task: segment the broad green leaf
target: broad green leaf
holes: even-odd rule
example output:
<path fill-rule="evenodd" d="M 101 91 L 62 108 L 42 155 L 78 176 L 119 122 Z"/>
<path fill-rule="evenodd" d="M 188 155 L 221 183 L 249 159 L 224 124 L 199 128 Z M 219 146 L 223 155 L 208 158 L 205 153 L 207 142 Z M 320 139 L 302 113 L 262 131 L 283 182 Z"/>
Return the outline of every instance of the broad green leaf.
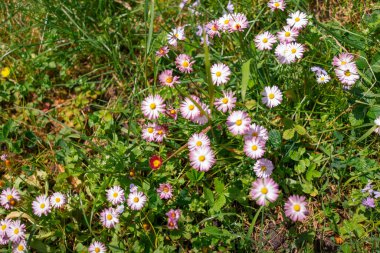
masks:
<path fill-rule="evenodd" d="M 242 65 L 242 79 L 241 92 L 242 100 L 244 103 L 246 94 L 249 78 L 250 72 L 250 65 L 251 59 L 250 59 Z"/>
<path fill-rule="evenodd" d="M 215 202 L 213 207 L 211 208 L 216 211 L 220 211 L 220 210 L 226 203 L 226 199 L 224 195 L 221 195 Z"/>
<path fill-rule="evenodd" d="M 219 236 L 225 236 L 229 237 L 233 236 L 230 232 L 224 229 L 221 229 L 217 227 L 213 226 L 208 226 L 201 230 L 202 233 L 205 233 L 210 235 Z"/>
<path fill-rule="evenodd" d="M 292 139 L 294 136 L 295 130 L 293 129 L 288 129 L 284 131 L 283 134 L 283 139 L 288 140 Z"/>
<path fill-rule="evenodd" d="M 213 193 L 209 188 L 204 187 L 204 194 L 206 199 L 210 206 L 213 206 L 214 202 L 214 198 Z"/>
<path fill-rule="evenodd" d="M 224 186 L 223 182 L 220 181 L 219 178 L 215 178 L 214 181 L 215 191 L 220 194 L 223 194 L 224 190 Z"/>
<path fill-rule="evenodd" d="M 305 135 L 307 133 L 305 128 L 303 126 L 299 125 L 295 125 L 294 128 L 296 132 L 300 135 Z"/>

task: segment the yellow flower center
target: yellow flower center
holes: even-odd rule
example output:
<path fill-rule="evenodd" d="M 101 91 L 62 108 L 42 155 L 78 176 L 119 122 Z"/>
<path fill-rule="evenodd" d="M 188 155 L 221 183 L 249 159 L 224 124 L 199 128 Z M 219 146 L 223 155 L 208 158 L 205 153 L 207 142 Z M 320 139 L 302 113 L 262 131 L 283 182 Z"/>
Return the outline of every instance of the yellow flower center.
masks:
<path fill-rule="evenodd" d="M 58 197 L 55 199 L 56 203 L 60 203 L 61 201 L 62 200 Z"/>
<path fill-rule="evenodd" d="M 294 211 L 299 212 L 301 209 L 300 205 L 296 204 L 293 206 Z"/>
<path fill-rule="evenodd" d="M 174 35 L 177 39 L 179 36 L 179 34 L 177 33 Z"/>
<path fill-rule="evenodd" d="M 154 110 L 155 108 L 156 110 L 156 104 L 155 103 L 151 103 L 150 105 L 150 109 Z"/>
<path fill-rule="evenodd" d="M 96 247 L 95 250 L 96 253 L 99 253 L 100 252 L 100 248 L 98 247 Z"/>
<path fill-rule="evenodd" d="M 324 77 L 320 77 L 320 78 L 323 82 L 325 79 Z"/>
<path fill-rule="evenodd" d="M 222 76 L 221 75 L 221 73 L 222 72 L 218 71 L 214 74 L 218 77 Z"/>
<path fill-rule="evenodd" d="M 163 189 L 164 192 L 167 193 L 169 192 L 169 188 L 165 186 Z"/>
<path fill-rule="evenodd" d="M 263 194 L 267 194 L 268 193 L 268 189 L 265 187 L 264 186 L 261 190 L 262 195 Z"/>
<path fill-rule="evenodd" d="M 224 22 L 225 25 L 228 25 L 229 23 L 229 19 L 225 19 Z"/>
<path fill-rule="evenodd" d="M 14 197 L 11 195 L 7 195 L 7 199 L 8 201 L 12 199 Z"/>
<path fill-rule="evenodd" d="M 40 205 L 41 210 L 42 209 L 45 208 L 45 204 L 43 203 L 41 204 Z"/>
<path fill-rule="evenodd" d="M 272 93 L 271 92 L 268 96 L 269 99 L 274 99 L 275 95 Z"/>
<path fill-rule="evenodd" d="M 275 4 L 274 2 L 274 6 L 278 8 L 280 5 L 277 1 Z"/>
<path fill-rule="evenodd" d="M 114 198 L 117 198 L 118 197 L 118 193 L 116 192 L 114 192 L 113 195 Z"/>
<path fill-rule="evenodd" d="M 148 127 L 150 128 L 147 128 L 148 133 L 153 133 L 154 129 L 152 127 Z"/>
<path fill-rule="evenodd" d="M 266 39 L 265 37 L 262 41 L 263 43 L 267 43 L 268 41 L 267 37 Z"/>
<path fill-rule="evenodd" d="M 242 120 L 240 119 L 238 120 L 234 123 L 238 126 L 240 126 L 242 124 Z"/>
<path fill-rule="evenodd" d="M 184 61 L 182 64 L 183 67 L 187 68 L 189 66 L 189 62 L 188 61 Z"/>
<path fill-rule="evenodd" d="M 202 143 L 199 139 L 196 143 L 196 146 L 200 147 L 202 144 Z"/>
<path fill-rule="evenodd" d="M 258 149 L 257 145 L 254 145 L 251 147 L 252 151 L 256 151 Z"/>
<path fill-rule="evenodd" d="M 17 229 L 13 229 L 15 230 L 13 231 L 15 235 L 19 234 L 19 232 L 20 232 L 18 228 L 15 228 Z"/>
<path fill-rule="evenodd" d="M 112 220 L 113 218 L 114 217 L 110 214 L 109 214 L 106 216 L 107 220 Z"/>
<path fill-rule="evenodd" d="M 241 26 L 240 24 L 235 24 L 235 29 L 238 30 L 242 27 Z"/>
<path fill-rule="evenodd" d="M 350 71 L 346 71 L 345 74 L 345 76 L 349 77 L 351 75 Z"/>
<path fill-rule="evenodd" d="M 6 67 L 4 68 L 3 68 L 1 72 L 1 76 L 4 78 L 8 77 L 10 73 L 10 68 Z"/>
<path fill-rule="evenodd" d="M 171 83 L 173 81 L 173 77 L 169 76 L 171 77 L 167 77 L 166 80 L 167 83 Z"/>
<path fill-rule="evenodd" d="M 24 249 L 23 245 L 20 244 L 17 248 L 19 251 L 23 251 Z"/>
<path fill-rule="evenodd" d="M 257 137 L 258 135 L 258 133 L 257 132 L 253 132 L 252 135 L 252 137 Z"/>
<path fill-rule="evenodd" d="M 2 231 L 6 230 L 7 226 L 8 225 L 4 224 L 1 226 L 1 230 L 4 230 Z"/>
<path fill-rule="evenodd" d="M 198 160 L 201 162 L 205 161 L 205 156 L 201 155 L 202 156 L 199 156 Z"/>
<path fill-rule="evenodd" d="M 214 31 L 217 31 L 218 30 L 216 26 L 214 24 L 211 29 Z"/>
<path fill-rule="evenodd" d="M 139 198 L 138 197 L 134 197 L 133 201 L 136 203 L 138 203 L 139 202 Z"/>
<path fill-rule="evenodd" d="M 222 101 L 222 103 L 227 104 L 229 102 L 228 98 L 223 98 Z"/>
<path fill-rule="evenodd" d="M 297 16 L 295 19 L 295 22 L 299 22 L 300 20 L 299 16 L 298 18 Z"/>
<path fill-rule="evenodd" d="M 287 31 L 286 33 L 285 31 L 285 37 L 290 37 L 291 33 Z"/>
<path fill-rule="evenodd" d="M 171 215 L 172 218 L 175 218 L 176 217 L 176 213 L 174 212 L 172 212 Z"/>
<path fill-rule="evenodd" d="M 261 169 L 262 172 L 264 172 L 268 169 L 267 168 L 266 166 L 262 166 Z"/>
<path fill-rule="evenodd" d="M 341 65 L 345 65 L 346 63 L 346 61 L 341 61 Z"/>
<path fill-rule="evenodd" d="M 293 48 L 291 51 L 294 55 L 297 51 L 297 50 Z"/>
<path fill-rule="evenodd" d="M 157 133 L 158 135 L 162 135 L 163 133 L 163 131 L 162 130 L 158 130 Z"/>
<path fill-rule="evenodd" d="M 173 108 L 171 111 L 170 109 L 170 114 L 176 114 L 176 112 Z"/>
<path fill-rule="evenodd" d="M 155 167 L 159 167 L 161 165 L 161 161 L 159 160 L 154 160 L 153 163 L 154 168 Z"/>
<path fill-rule="evenodd" d="M 189 105 L 188 108 L 190 110 L 192 110 L 196 107 L 193 105 Z"/>

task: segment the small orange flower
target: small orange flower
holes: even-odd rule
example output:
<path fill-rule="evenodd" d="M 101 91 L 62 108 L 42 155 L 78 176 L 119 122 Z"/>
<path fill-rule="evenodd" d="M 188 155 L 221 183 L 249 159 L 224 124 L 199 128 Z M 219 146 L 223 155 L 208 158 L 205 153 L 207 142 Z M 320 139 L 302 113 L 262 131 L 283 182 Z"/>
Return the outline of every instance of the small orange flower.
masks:
<path fill-rule="evenodd" d="M 155 155 L 151 157 L 149 161 L 149 164 L 152 169 L 155 170 L 159 169 L 161 167 L 163 160 L 159 156 Z"/>
<path fill-rule="evenodd" d="M 340 245 L 343 244 L 344 241 L 343 238 L 338 235 L 335 235 L 334 237 L 336 244 Z"/>

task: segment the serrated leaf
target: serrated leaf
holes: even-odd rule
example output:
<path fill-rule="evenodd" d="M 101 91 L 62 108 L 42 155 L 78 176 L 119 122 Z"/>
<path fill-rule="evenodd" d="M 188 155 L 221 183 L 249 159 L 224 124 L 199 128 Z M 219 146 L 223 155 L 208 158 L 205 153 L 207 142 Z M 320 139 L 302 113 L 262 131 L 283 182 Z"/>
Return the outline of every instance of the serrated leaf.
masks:
<path fill-rule="evenodd" d="M 212 209 L 216 211 L 220 211 L 220 210 L 226 203 L 226 199 L 224 195 L 221 195 L 215 202 L 212 208 Z"/>
<path fill-rule="evenodd" d="M 300 135 L 305 135 L 307 133 L 305 128 L 303 126 L 299 125 L 295 125 L 294 128 L 296 132 Z"/>
<path fill-rule="evenodd" d="M 280 131 L 273 129 L 269 131 L 269 137 L 268 141 L 271 146 L 276 149 L 280 148 L 282 140 Z"/>
<path fill-rule="evenodd" d="M 204 194 L 206 199 L 210 206 L 213 206 L 214 204 L 214 199 L 213 192 L 208 188 L 204 187 Z"/>
<path fill-rule="evenodd" d="M 219 178 L 215 178 L 214 181 L 215 191 L 220 194 L 223 194 L 224 190 L 224 186 L 223 182 L 221 182 Z"/>
<path fill-rule="evenodd" d="M 288 140 L 292 139 L 294 136 L 295 131 L 292 127 L 292 129 L 288 129 L 283 132 L 283 139 Z"/>
<path fill-rule="evenodd" d="M 251 59 L 250 59 L 242 65 L 242 80 L 241 91 L 242 101 L 244 102 L 245 100 L 246 92 L 249 80 L 250 70 L 250 65 Z"/>

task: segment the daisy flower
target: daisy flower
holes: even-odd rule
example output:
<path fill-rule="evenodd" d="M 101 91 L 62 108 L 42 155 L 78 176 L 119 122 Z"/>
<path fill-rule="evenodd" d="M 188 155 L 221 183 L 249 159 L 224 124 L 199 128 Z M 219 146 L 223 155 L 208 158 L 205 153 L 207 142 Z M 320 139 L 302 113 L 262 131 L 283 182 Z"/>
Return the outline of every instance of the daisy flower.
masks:
<path fill-rule="evenodd" d="M 265 50 L 270 50 L 272 49 L 272 45 L 277 42 L 277 41 L 276 37 L 267 31 L 263 33 L 256 36 L 254 40 L 255 44 L 258 49 L 262 51 Z"/>
<path fill-rule="evenodd" d="M 178 40 L 183 40 L 187 39 L 185 37 L 184 27 L 178 27 L 176 28 L 175 28 L 167 35 L 168 43 L 173 46 L 177 46 Z"/>
<path fill-rule="evenodd" d="M 277 34 L 277 36 L 281 43 L 289 43 L 295 41 L 299 34 L 298 30 L 289 26 L 287 26 L 283 27 L 283 30 L 279 31 Z"/>
<path fill-rule="evenodd" d="M 37 197 L 35 201 L 33 201 L 32 206 L 34 214 L 40 217 L 43 215 L 47 215 L 49 214 L 51 210 L 49 198 L 48 197 L 44 195 L 41 195 Z"/>
<path fill-rule="evenodd" d="M 27 244 L 25 240 L 21 240 L 21 241 L 12 245 L 12 253 L 22 253 L 27 252 Z"/>
<path fill-rule="evenodd" d="M 220 37 L 220 33 L 219 31 L 220 29 L 218 20 L 216 20 L 209 22 L 206 26 L 206 30 L 208 35 L 212 38 L 215 36 L 216 36 Z"/>
<path fill-rule="evenodd" d="M 193 71 L 192 66 L 194 63 L 194 61 L 191 61 L 191 57 L 189 55 L 183 54 L 181 54 L 177 56 L 175 62 L 176 66 L 179 70 L 180 72 L 185 73 L 190 73 Z"/>
<path fill-rule="evenodd" d="M 178 115 L 177 114 L 177 110 L 173 108 L 171 108 L 167 110 L 166 113 L 166 114 L 175 120 L 177 120 Z"/>
<path fill-rule="evenodd" d="M 54 208 L 62 208 L 66 203 L 66 199 L 65 195 L 59 192 L 57 192 L 50 196 L 50 205 Z"/>
<path fill-rule="evenodd" d="M 230 20 L 230 24 L 229 31 L 231 32 L 238 31 L 242 32 L 243 31 L 247 28 L 248 28 L 249 24 L 247 19 L 245 15 L 241 13 L 233 14 L 232 15 L 232 19 Z"/>
<path fill-rule="evenodd" d="M 119 224 L 119 214 L 115 209 L 111 207 L 112 208 L 107 208 L 102 211 L 100 215 L 100 220 L 105 228 L 113 228 L 118 222 Z"/>
<path fill-rule="evenodd" d="M 139 192 L 137 191 L 129 194 L 127 202 L 128 206 L 133 210 L 141 210 L 144 206 L 147 200 L 147 197 L 145 196 L 143 192 Z"/>
<path fill-rule="evenodd" d="M 367 208 L 374 208 L 376 207 L 375 200 L 375 199 L 371 197 L 369 197 L 365 198 L 362 202 L 362 206 L 363 205 Z"/>
<path fill-rule="evenodd" d="M 21 199 L 19 192 L 14 188 L 7 188 L 3 190 L 0 196 L 0 201 L 2 206 L 6 209 L 13 209 L 14 205 Z"/>
<path fill-rule="evenodd" d="M 301 59 L 305 50 L 304 46 L 302 44 L 295 42 L 294 42 L 287 45 L 288 47 L 287 54 L 284 56 L 287 57 L 289 62 L 293 62 L 297 59 Z"/>
<path fill-rule="evenodd" d="M 94 241 L 91 245 L 90 243 L 89 249 L 88 249 L 90 253 L 105 253 L 107 250 L 106 246 L 102 243 L 97 241 Z"/>
<path fill-rule="evenodd" d="M 147 141 L 150 142 L 154 141 L 155 133 L 156 124 L 154 123 L 148 123 L 148 124 L 143 126 L 142 131 L 142 138 Z"/>
<path fill-rule="evenodd" d="M 287 24 L 297 29 L 301 29 L 306 26 L 308 22 L 306 14 L 302 12 L 298 11 L 294 13 L 291 13 L 289 18 L 287 20 Z"/>
<path fill-rule="evenodd" d="M 218 22 L 221 30 L 226 31 L 230 29 L 230 26 L 232 18 L 231 14 L 225 14 L 220 18 L 219 17 Z"/>
<path fill-rule="evenodd" d="M 201 147 L 199 148 L 194 150 L 190 152 L 189 156 L 190 158 L 190 163 L 193 168 L 199 171 L 208 171 L 214 164 L 216 160 L 215 159 L 215 155 L 211 148 L 209 147 Z"/>
<path fill-rule="evenodd" d="M 253 159 L 257 159 L 262 157 L 264 155 L 265 151 L 265 141 L 258 137 L 254 137 L 254 138 L 245 141 L 244 150 L 245 154 L 249 157 Z"/>
<path fill-rule="evenodd" d="M 250 197 L 252 200 L 256 200 L 256 203 L 261 206 L 265 206 L 268 202 L 273 202 L 278 198 L 279 194 L 279 187 L 278 185 L 273 179 L 269 178 L 260 178 L 258 179 L 252 183 L 252 187 L 250 191 Z"/>
<path fill-rule="evenodd" d="M 162 158 L 156 155 L 154 155 L 150 158 L 149 163 L 149 167 L 150 165 L 151 169 L 156 170 L 160 168 L 162 164 L 163 161 Z"/>
<path fill-rule="evenodd" d="M 0 236 L 2 236 L 6 235 L 7 231 L 7 230 L 9 227 L 12 221 L 13 220 L 7 219 L 6 218 L 1 220 L 0 221 Z"/>
<path fill-rule="evenodd" d="M 157 192 L 159 195 L 160 199 L 169 199 L 173 197 L 172 188 L 172 186 L 168 183 L 162 183 L 164 184 L 160 184 L 158 190 L 157 188 Z"/>
<path fill-rule="evenodd" d="M 181 103 L 180 107 L 181 115 L 185 118 L 191 120 L 195 119 L 200 113 L 200 111 L 193 101 L 189 98 L 185 98 L 183 102 Z M 198 101 L 193 98 L 193 100 L 195 100 L 198 104 Z"/>
<path fill-rule="evenodd" d="M 148 95 L 150 96 L 146 97 L 142 103 L 141 108 L 144 115 L 146 117 L 151 120 L 157 119 L 158 118 L 160 113 L 164 113 L 165 111 L 165 106 L 164 101 L 160 95 Z"/>
<path fill-rule="evenodd" d="M 260 94 L 264 97 L 262 97 L 262 101 L 267 107 L 272 108 L 281 104 L 282 100 L 282 94 L 278 87 L 276 86 L 271 86 L 273 87 L 266 86 L 268 87 L 265 87 L 263 92 Z"/>
<path fill-rule="evenodd" d="M 166 214 L 166 216 L 169 218 L 167 219 L 178 221 L 181 215 L 181 210 L 179 209 L 170 209 Z"/>
<path fill-rule="evenodd" d="M 217 63 L 211 66 L 211 72 L 212 82 L 217 86 L 227 83 L 230 79 L 229 77 L 231 74 L 230 68 L 226 65 L 222 63 Z"/>
<path fill-rule="evenodd" d="M 188 149 L 191 151 L 203 147 L 209 147 L 210 145 L 210 140 L 206 134 L 202 133 L 195 133 L 189 138 L 188 145 Z"/>
<path fill-rule="evenodd" d="M 211 116 L 211 111 L 208 106 L 209 105 L 203 104 L 205 103 L 200 103 L 201 107 L 203 111 L 200 111 L 199 115 L 195 117 L 192 121 L 197 124 L 202 125 L 206 124 L 208 122 L 208 118 L 207 115 Z"/>
<path fill-rule="evenodd" d="M 307 204 L 305 200 L 306 199 L 304 196 L 292 195 L 285 204 L 285 215 L 294 221 L 301 221 L 305 219 L 309 212 L 308 212 L 307 208 Z"/>
<path fill-rule="evenodd" d="M 269 6 L 272 12 L 276 10 L 279 10 L 284 11 L 284 10 L 286 6 L 286 4 L 284 0 L 270 0 L 268 3 L 268 8 Z"/>
<path fill-rule="evenodd" d="M 348 53 L 342 53 L 337 56 L 334 56 L 332 64 L 337 67 L 341 67 L 346 65 L 354 63 L 353 60 L 354 60 L 354 56 L 352 54 Z"/>
<path fill-rule="evenodd" d="M 9 243 L 9 239 L 7 235 L 6 234 L 1 236 L 0 237 L 0 245 L 8 245 Z"/>
<path fill-rule="evenodd" d="M 232 111 L 232 110 L 235 106 L 237 99 L 235 96 L 235 93 L 231 91 L 223 91 L 223 97 L 215 100 L 214 105 L 215 105 L 217 110 L 220 111 L 224 113 L 228 111 Z"/>
<path fill-rule="evenodd" d="M 20 222 L 20 220 L 15 220 L 17 221 L 12 221 L 8 227 L 6 233 L 9 238 L 12 242 L 16 243 L 24 239 L 25 239 L 25 231 L 26 233 L 25 225 Z"/>
<path fill-rule="evenodd" d="M 120 204 L 125 201 L 124 190 L 119 186 L 113 186 L 113 187 L 107 190 L 106 189 L 107 200 L 110 202 L 114 205 L 116 205 Z"/>
<path fill-rule="evenodd" d="M 376 118 L 374 122 L 377 127 L 376 128 L 374 132 L 380 135 L 380 116 Z"/>
<path fill-rule="evenodd" d="M 275 54 L 278 60 L 281 64 L 289 64 L 295 61 L 297 59 L 290 57 L 290 56 L 288 52 L 289 51 L 289 47 L 287 43 L 281 43 L 277 45 L 275 49 Z"/>
<path fill-rule="evenodd" d="M 262 178 L 268 178 L 272 173 L 274 168 L 273 164 L 270 160 L 263 158 L 262 159 L 258 159 L 255 164 L 253 169 L 255 172 L 257 177 Z"/>
<path fill-rule="evenodd" d="M 317 83 L 321 84 L 324 83 L 328 83 L 330 80 L 331 79 L 329 75 L 325 74 L 319 74 L 321 75 L 317 75 Z"/>
<path fill-rule="evenodd" d="M 251 120 L 246 112 L 240 111 L 233 111 L 228 117 L 226 123 L 230 132 L 234 135 L 244 135 L 249 129 Z"/>
<path fill-rule="evenodd" d="M 130 193 L 135 192 L 139 191 L 138 190 L 138 187 L 136 185 L 132 184 L 130 184 Z"/>
<path fill-rule="evenodd" d="M 346 65 L 342 65 L 341 67 L 335 69 L 335 72 L 338 78 L 342 84 L 346 84 L 350 86 L 352 86 L 359 78 L 358 72 L 355 64 L 346 64 Z"/>
<path fill-rule="evenodd" d="M 156 125 L 154 135 L 154 141 L 158 142 L 162 142 L 165 137 L 166 139 L 167 128 L 164 126 L 160 125 Z"/>
<path fill-rule="evenodd" d="M 177 76 L 173 76 L 173 70 L 164 70 L 159 76 L 159 80 L 161 84 L 161 85 L 165 86 L 174 87 L 174 83 L 175 84 L 181 83 L 177 80 L 179 80 L 179 77 Z"/>
<path fill-rule="evenodd" d="M 168 229 L 172 230 L 174 229 L 178 229 L 178 221 L 176 220 L 168 219 L 168 225 L 167 223 Z"/>
<path fill-rule="evenodd" d="M 248 131 L 245 135 L 244 137 L 246 141 L 247 140 L 251 139 L 254 137 L 260 137 L 262 140 L 267 141 L 268 139 L 269 138 L 267 129 L 260 125 L 256 125 L 254 122 L 250 127 Z"/>
<path fill-rule="evenodd" d="M 116 206 L 115 210 L 117 214 L 118 213 L 120 215 L 123 213 L 125 208 L 123 204 L 121 205 Z"/>
<path fill-rule="evenodd" d="M 168 46 L 164 46 L 162 47 L 158 50 L 156 52 L 156 56 L 160 58 L 163 57 L 168 57 L 169 50 Z"/>

